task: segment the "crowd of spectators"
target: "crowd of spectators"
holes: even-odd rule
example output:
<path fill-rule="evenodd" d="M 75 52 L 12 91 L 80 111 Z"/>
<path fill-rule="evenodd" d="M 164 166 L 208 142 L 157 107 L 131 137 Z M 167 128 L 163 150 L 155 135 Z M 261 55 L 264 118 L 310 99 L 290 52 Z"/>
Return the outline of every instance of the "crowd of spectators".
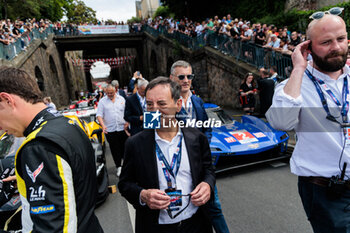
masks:
<path fill-rule="evenodd" d="M 0 42 L 3 44 L 8 45 L 12 43 L 15 43 L 18 39 L 21 43 L 21 45 L 22 49 L 26 49 L 26 47 L 29 43 L 31 41 L 30 32 L 36 29 L 40 32 L 42 32 L 52 24 L 49 20 L 44 20 L 42 19 L 38 21 L 34 18 L 32 19 L 28 19 L 24 21 L 19 19 L 14 21 L 7 19 L 0 20 Z"/>
<path fill-rule="evenodd" d="M 169 34 L 175 31 L 182 33 L 194 38 L 194 37 L 203 36 L 207 38 L 209 34 L 215 33 L 218 35 L 222 35 L 230 39 L 231 43 L 235 40 L 252 43 L 257 45 L 284 53 L 289 54 L 293 51 L 295 46 L 305 40 L 305 36 L 299 32 L 295 31 L 289 31 L 288 27 L 278 28 L 272 24 L 270 25 L 258 23 L 252 23 L 249 21 L 238 18 L 233 19 L 230 14 L 220 19 L 217 15 L 213 18 L 209 18 L 201 22 L 193 21 L 187 18 L 184 18 L 180 20 L 175 20 L 171 18 L 167 18 L 157 17 L 154 19 L 149 18 L 143 21 L 143 24 L 147 24 L 156 30 L 161 26 L 165 28 Z M 223 44 L 226 48 L 230 46 L 230 43 Z"/>
<path fill-rule="evenodd" d="M 29 36 L 30 32 L 36 29 L 40 32 L 44 32 L 47 28 L 52 27 L 54 31 L 64 35 L 71 34 L 75 31 L 79 25 L 95 25 L 92 23 L 88 23 L 78 24 L 62 22 L 51 22 L 50 20 L 44 19 L 37 20 L 34 18 L 32 19 L 23 20 L 17 19 L 18 20 L 4 19 L 0 20 L 0 43 L 7 45 L 14 43 L 19 40 L 21 44 L 22 49 L 25 50 L 27 45 L 28 45 L 32 38 Z M 98 21 L 97 24 L 100 25 L 125 25 L 124 21 Z"/>

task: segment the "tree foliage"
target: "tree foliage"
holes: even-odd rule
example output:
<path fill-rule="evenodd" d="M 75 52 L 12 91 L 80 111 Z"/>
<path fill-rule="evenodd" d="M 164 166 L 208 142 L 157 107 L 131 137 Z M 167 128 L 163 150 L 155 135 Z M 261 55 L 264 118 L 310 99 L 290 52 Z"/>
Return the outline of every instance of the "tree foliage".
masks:
<path fill-rule="evenodd" d="M 20 19 L 37 18 L 42 18 L 49 19 L 53 21 L 56 21 L 61 19 L 65 13 L 69 5 L 72 4 L 73 0 L 0 0 L 0 18 Z"/>
<path fill-rule="evenodd" d="M 183 1 L 173 0 L 161 0 L 164 5 L 168 7 L 171 12 L 174 12 L 177 18 L 181 18 L 185 16 L 191 19 L 197 20 L 201 20 L 218 15 L 220 19 L 230 13 L 232 17 L 237 18 L 241 17 L 246 19 L 261 18 L 267 15 L 274 15 L 284 11 L 285 0 L 252 0 L 248 1 L 244 0 L 221 0 L 219 3 L 211 0 L 187 0 Z"/>
<path fill-rule="evenodd" d="M 97 23 L 96 12 L 91 8 L 85 5 L 84 1 L 78 0 L 0 0 L 0 18 L 9 18 L 13 20 L 18 19 L 22 19 L 22 20 L 31 18 L 42 19 L 48 19 L 52 21 L 60 21 L 65 14 L 69 22 L 80 23 L 90 22 Z"/>
<path fill-rule="evenodd" d="M 159 6 L 153 16 L 154 17 L 162 16 L 163 18 L 166 17 L 173 17 L 174 15 L 170 10 L 168 6 L 160 6 L 160 8 Z"/>
<path fill-rule="evenodd" d="M 73 3 L 69 5 L 68 10 L 66 15 L 68 19 L 68 22 L 73 23 L 78 23 L 76 24 L 83 23 L 97 23 L 96 12 L 91 8 L 87 6 L 86 6 L 84 2 L 80 0 L 74 0 L 74 2 Z"/>
<path fill-rule="evenodd" d="M 175 13 L 175 17 L 178 19 L 185 17 L 198 21 L 213 17 L 216 15 L 220 18 L 229 14 L 231 14 L 232 18 L 242 18 L 247 20 L 251 20 L 251 22 L 259 22 L 269 24 L 273 24 L 279 27 L 287 26 L 291 30 L 295 30 L 305 32 L 307 26 L 310 21 L 309 16 L 316 11 L 325 11 L 335 6 L 339 6 L 344 8 L 342 17 L 346 23 L 348 31 L 350 30 L 350 2 L 341 3 L 334 5 L 321 8 L 316 10 L 300 11 L 294 9 L 287 12 L 284 11 L 285 1 L 287 0 L 252 0 L 248 1 L 244 0 L 221 0 L 220 4 L 207 0 L 189 0 L 185 1 L 171 0 L 161 0 L 164 6 L 168 7 L 170 11 Z"/>
<path fill-rule="evenodd" d="M 137 17 L 132 17 L 132 18 L 127 20 L 127 22 L 128 24 L 139 23 L 141 22 L 141 18 Z"/>

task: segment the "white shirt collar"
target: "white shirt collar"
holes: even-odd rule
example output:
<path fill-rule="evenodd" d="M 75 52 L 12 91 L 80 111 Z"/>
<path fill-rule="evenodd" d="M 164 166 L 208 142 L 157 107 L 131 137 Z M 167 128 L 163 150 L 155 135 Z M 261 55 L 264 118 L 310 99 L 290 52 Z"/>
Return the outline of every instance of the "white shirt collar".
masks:
<path fill-rule="evenodd" d="M 166 140 L 161 138 L 158 134 L 156 130 L 154 130 L 155 132 L 155 139 L 156 141 L 160 141 L 168 143 L 172 143 L 173 142 L 179 137 L 183 134 L 182 133 L 179 127 L 178 130 L 178 131 L 174 138 L 173 138 L 171 142 L 170 142 Z"/>
<path fill-rule="evenodd" d="M 313 76 L 322 80 L 328 81 L 333 80 L 331 77 L 321 72 L 312 66 L 312 61 L 309 61 L 307 67 L 307 68 Z M 346 65 L 341 69 L 343 69 L 343 73 L 338 77 L 338 81 L 340 79 L 342 79 L 350 72 L 349 67 L 350 66 Z"/>
<path fill-rule="evenodd" d="M 182 101 L 182 105 L 186 110 L 186 104 L 188 108 L 189 103 L 188 105 L 188 103 L 192 102 L 191 101 L 191 98 L 193 94 L 192 93 L 190 90 L 189 93 L 187 100 L 187 103 L 186 103 L 183 101 Z M 185 99 L 181 96 L 179 97 L 183 100 L 184 100 Z"/>
<path fill-rule="evenodd" d="M 141 96 L 138 92 L 138 90 L 136 93 L 140 100 L 143 101 L 145 97 L 141 97 Z"/>

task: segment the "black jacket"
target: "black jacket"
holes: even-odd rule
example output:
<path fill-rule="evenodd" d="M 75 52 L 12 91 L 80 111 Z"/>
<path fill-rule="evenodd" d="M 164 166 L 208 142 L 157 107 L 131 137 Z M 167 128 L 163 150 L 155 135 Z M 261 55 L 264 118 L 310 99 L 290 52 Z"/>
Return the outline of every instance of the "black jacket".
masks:
<path fill-rule="evenodd" d="M 85 133 L 71 120 L 62 116 L 54 116 L 45 109 L 36 116 L 24 132 L 26 139 L 16 155 L 16 171 L 18 186 L 21 196 L 23 209 L 22 211 L 24 232 L 64 232 L 64 230 L 69 230 L 66 232 L 97 233 L 103 232 L 98 220 L 94 213 L 96 194 L 97 194 L 96 171 L 94 152 L 90 142 Z"/>
<path fill-rule="evenodd" d="M 155 149 L 155 131 L 146 129 L 141 132 L 129 138 L 126 143 L 125 148 L 125 158 L 120 179 L 118 185 L 121 195 L 125 197 L 136 209 L 136 233 L 147 232 L 158 232 L 158 226 L 159 210 L 152 210 L 147 206 L 140 205 L 139 200 L 140 193 L 142 189 L 159 189 L 159 183 L 157 167 L 157 159 Z M 211 154 L 207 138 L 204 134 L 197 129 L 191 128 L 183 128 L 182 130 L 188 154 L 193 184 L 193 190 L 201 181 L 208 182 L 213 192 L 215 183 L 215 175 L 213 167 L 211 163 Z M 198 209 L 207 216 L 206 204 Z M 202 221 L 210 221 L 209 218 Z"/>
<path fill-rule="evenodd" d="M 127 98 L 126 99 L 124 117 L 125 121 L 129 122 L 130 124 L 130 131 L 131 135 L 133 135 L 143 130 L 143 121 L 140 120 L 140 116 L 143 115 L 143 110 L 141 106 L 140 102 L 136 93 L 131 96 Z"/>

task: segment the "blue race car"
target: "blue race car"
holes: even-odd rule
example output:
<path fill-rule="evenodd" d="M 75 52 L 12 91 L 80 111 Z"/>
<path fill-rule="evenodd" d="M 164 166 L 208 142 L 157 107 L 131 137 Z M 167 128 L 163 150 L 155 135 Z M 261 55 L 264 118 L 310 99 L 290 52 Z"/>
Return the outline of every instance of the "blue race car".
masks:
<path fill-rule="evenodd" d="M 275 130 L 266 122 L 254 116 L 244 115 L 241 118 L 241 122 L 234 120 L 228 115 L 218 105 L 207 103 L 204 106 L 209 118 L 221 122 L 221 127 L 212 128 L 212 137 L 210 146 L 213 164 L 216 166 L 217 170 L 224 170 L 231 169 L 234 167 L 240 167 L 262 162 L 271 161 L 282 159 L 286 159 L 290 157 L 287 152 L 287 145 L 289 136 L 286 132 Z M 222 169 L 219 169 L 221 164 Z"/>

